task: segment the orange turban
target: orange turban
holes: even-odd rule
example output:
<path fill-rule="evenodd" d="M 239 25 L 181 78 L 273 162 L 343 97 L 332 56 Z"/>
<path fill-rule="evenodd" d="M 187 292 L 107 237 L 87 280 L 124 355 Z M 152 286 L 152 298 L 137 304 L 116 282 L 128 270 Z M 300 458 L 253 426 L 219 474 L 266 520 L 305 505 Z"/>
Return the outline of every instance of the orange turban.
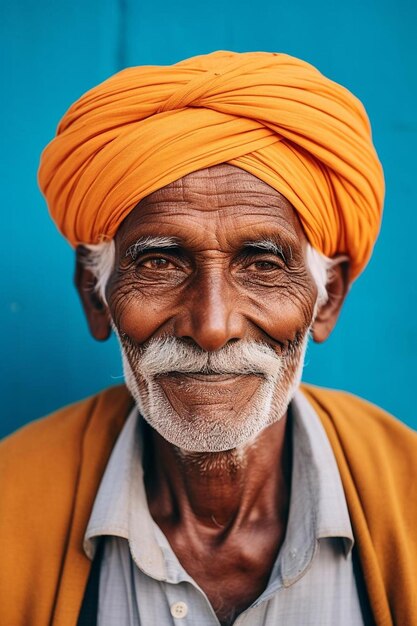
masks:
<path fill-rule="evenodd" d="M 310 64 L 284 54 L 216 52 L 186 60 L 174 65 L 133 67 L 120 72 L 88 92 L 72 105 L 59 124 L 57 135 L 43 152 L 39 172 L 39 182 L 57 226 L 72 245 L 99 242 L 113 237 L 122 221 L 143 197 L 193 171 L 226 162 L 250 172 L 284 195 L 294 205 L 311 245 L 327 256 L 345 252 L 351 259 L 353 279 L 363 269 L 370 256 L 380 225 L 384 188 L 382 169 L 372 143 L 369 121 L 362 105 L 349 91 L 325 77 Z"/>

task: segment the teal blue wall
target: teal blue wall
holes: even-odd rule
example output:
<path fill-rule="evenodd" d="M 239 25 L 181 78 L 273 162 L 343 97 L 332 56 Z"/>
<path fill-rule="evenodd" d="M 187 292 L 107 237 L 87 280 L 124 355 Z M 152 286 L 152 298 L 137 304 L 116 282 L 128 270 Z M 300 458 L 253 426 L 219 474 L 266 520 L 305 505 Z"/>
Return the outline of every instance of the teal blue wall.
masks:
<path fill-rule="evenodd" d="M 412 0 L 351 0 L 345 3 L 266 0 L 259 2 L 216 0 L 201 2 L 160 0 L 146 3 L 136 0 L 10 0 L 2 3 L 0 24 L 3 46 L 1 116 L 2 157 L 0 214 L 2 222 L 0 315 L 1 319 L 1 431 L 2 435 L 33 419 L 120 380 L 121 368 L 115 341 L 99 344 L 90 339 L 72 282 L 73 253 L 54 228 L 35 182 L 39 153 L 52 136 L 61 114 L 80 94 L 125 65 L 171 63 L 185 57 L 215 49 L 284 51 L 314 63 L 327 75 L 347 86 L 363 100 L 372 121 L 375 142 L 386 171 L 387 193 L 385 215 L 381 235 L 368 270 L 354 285 L 335 333 L 325 345 L 310 348 L 304 378 L 314 383 L 350 390 L 386 408 L 407 423 L 417 428 L 414 394 L 417 349 L 416 302 L 417 161 L 416 156 L 416 42 L 417 4 Z"/>

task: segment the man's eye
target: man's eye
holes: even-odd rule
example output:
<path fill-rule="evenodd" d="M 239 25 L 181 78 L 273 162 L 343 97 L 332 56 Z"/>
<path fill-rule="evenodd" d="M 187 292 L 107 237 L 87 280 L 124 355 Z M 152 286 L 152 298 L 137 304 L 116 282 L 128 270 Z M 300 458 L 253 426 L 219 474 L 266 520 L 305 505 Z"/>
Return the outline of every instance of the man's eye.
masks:
<path fill-rule="evenodd" d="M 139 261 L 139 266 L 144 267 L 150 269 L 154 269 L 156 270 L 172 268 L 173 264 L 168 260 L 162 257 L 152 257 L 154 258 L 149 258 L 140 262 Z"/>
<path fill-rule="evenodd" d="M 269 261 L 257 261 L 253 263 L 252 263 L 250 267 L 254 268 L 255 270 L 262 271 L 268 271 L 275 270 L 280 268 L 280 264 Z"/>

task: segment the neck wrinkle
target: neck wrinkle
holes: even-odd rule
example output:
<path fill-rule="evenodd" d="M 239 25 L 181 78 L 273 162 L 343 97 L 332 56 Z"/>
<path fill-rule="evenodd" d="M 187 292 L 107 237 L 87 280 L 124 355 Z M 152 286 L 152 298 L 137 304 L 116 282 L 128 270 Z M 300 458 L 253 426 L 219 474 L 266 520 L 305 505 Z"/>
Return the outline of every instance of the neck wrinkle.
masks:
<path fill-rule="evenodd" d="M 261 432 L 253 443 L 232 451 L 209 453 L 187 453 L 176 448 L 148 426 L 146 435 L 152 443 L 144 460 L 145 472 L 145 483 L 151 515 L 159 525 L 185 525 L 190 528 L 204 527 L 221 533 L 228 533 L 246 525 L 255 525 L 270 519 L 278 519 L 285 524 L 288 515 L 291 471 L 291 437 L 286 416 Z"/>

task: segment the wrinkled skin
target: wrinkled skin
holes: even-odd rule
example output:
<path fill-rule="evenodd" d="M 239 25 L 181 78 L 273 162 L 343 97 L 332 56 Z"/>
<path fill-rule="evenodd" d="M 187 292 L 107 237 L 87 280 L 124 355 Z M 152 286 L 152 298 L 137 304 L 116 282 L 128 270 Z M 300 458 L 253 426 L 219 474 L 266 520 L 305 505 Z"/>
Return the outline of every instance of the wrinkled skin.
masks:
<path fill-rule="evenodd" d="M 192 343 L 207 351 L 216 351 L 229 343 L 248 339 L 265 342 L 280 355 L 311 327 L 318 290 L 306 264 L 306 238 L 294 209 L 283 196 L 250 174 L 229 165 L 221 165 L 193 173 L 143 199 L 124 221 L 116 234 L 116 265 L 106 291 L 108 307 L 99 301 L 91 288 L 94 282 L 90 272 L 78 262 L 76 280 L 93 337 L 102 340 L 109 335 L 111 317 L 119 333 L 139 347 L 154 337 L 171 335 Z M 206 593 L 221 622 L 227 624 L 254 601 L 264 589 L 285 534 L 289 503 L 291 468 L 289 421 L 286 414 L 266 428 L 238 455 L 232 451 L 204 454 L 183 455 L 152 428 L 147 429 L 146 486 L 151 514 L 165 534 L 183 566 Z M 313 339 L 323 342 L 334 327 L 347 289 L 348 269 L 346 262 L 336 261 L 329 287 L 330 299 L 317 313 L 312 330 Z M 186 393 L 171 379 L 164 389 L 169 401 L 180 412 L 203 396 L 209 420 L 211 410 L 224 411 L 218 393 L 209 393 L 216 381 L 194 381 L 189 379 Z M 145 235 L 175 237 L 180 241 L 180 249 L 148 251 L 133 260 L 127 252 L 137 239 Z M 243 251 L 246 242 L 267 237 L 279 239 L 286 260 L 265 252 L 248 255 Z M 237 377 L 222 382 L 236 398 L 236 402 L 256 391 L 257 377 Z M 212 394 L 216 407 L 209 407 Z"/>

